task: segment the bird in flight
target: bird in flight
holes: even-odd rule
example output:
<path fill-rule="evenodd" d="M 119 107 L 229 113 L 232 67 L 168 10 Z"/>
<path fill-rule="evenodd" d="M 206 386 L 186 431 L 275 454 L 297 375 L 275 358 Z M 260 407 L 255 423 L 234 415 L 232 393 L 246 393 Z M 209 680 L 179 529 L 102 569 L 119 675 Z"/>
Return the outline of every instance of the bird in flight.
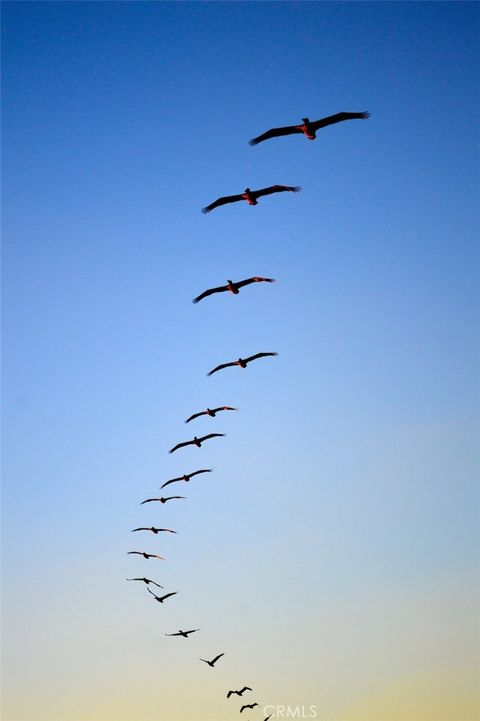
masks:
<path fill-rule="evenodd" d="M 147 586 L 151 583 L 160 588 L 163 589 L 164 587 L 157 583 L 152 580 L 151 580 L 144 577 L 142 578 L 128 578 L 125 580 L 130 581 L 143 581 Z"/>
<path fill-rule="evenodd" d="M 238 690 L 232 690 L 228 691 L 227 696 L 227 700 L 231 695 L 236 694 L 241 697 L 245 691 L 250 690 L 248 691 L 252 691 L 252 687 L 244 686 L 242 689 Z"/>
<path fill-rule="evenodd" d="M 212 469 L 202 469 L 196 471 L 189 474 L 184 474 L 183 476 L 171 479 L 164 483 L 160 488 L 163 488 L 168 485 L 172 483 L 182 481 L 189 482 L 191 478 L 196 475 L 208 472 L 212 472 Z"/>
<path fill-rule="evenodd" d="M 220 370 L 228 367 L 237 365 L 242 368 L 246 368 L 248 363 L 259 358 L 270 356 L 275 356 L 279 354 L 275 352 L 267 352 L 265 353 L 258 353 L 250 357 L 244 359 L 240 358 L 238 360 L 227 363 L 221 364 L 216 367 L 207 374 L 208 377 Z"/>
<path fill-rule="evenodd" d="M 127 555 L 133 554 L 140 555 L 147 559 L 152 558 L 157 558 L 161 560 L 165 560 L 162 556 L 155 554 L 150 554 L 145 552 L 131 551 L 132 552 L 127 552 Z"/>
<path fill-rule="evenodd" d="M 235 411 L 239 410 L 236 408 L 225 406 L 221 406 L 223 407 L 219 407 L 212 409 L 208 408 L 204 411 L 196 413 L 189 417 L 185 422 L 187 423 L 203 415 L 207 415 L 211 417 L 215 417 L 218 412 L 223 411 Z"/>
<path fill-rule="evenodd" d="M 234 282 L 231 280 L 227 280 L 227 285 L 208 289 L 195 298 L 193 299 L 193 303 L 197 303 L 204 298 L 215 293 L 224 292 L 228 291 L 233 294 L 239 294 L 239 290 L 240 288 L 255 282 L 265 282 L 272 283 L 276 281 L 274 279 L 255 276 L 242 281 Z"/>
<path fill-rule="evenodd" d="M 249 205 L 257 205 L 257 199 L 263 196 L 275 193 L 288 191 L 296 193 L 302 190 L 300 186 L 274 185 L 263 189 L 253 190 L 246 188 L 244 192 L 240 194 L 229 196 L 220 197 L 212 203 L 201 210 L 205 214 L 210 212 L 217 207 L 227 204 L 243 200 L 246 200 Z"/>
<path fill-rule="evenodd" d="M 189 634 L 191 634 L 200 630 L 201 629 L 195 629 L 187 631 L 179 630 L 178 632 L 170 634 L 166 633 L 165 635 L 170 637 L 177 636 L 181 636 L 185 638 L 188 638 Z"/>
<path fill-rule="evenodd" d="M 271 714 L 265 718 L 264 721 L 269 721 L 270 717 L 271 719 L 272 714 Z"/>
<path fill-rule="evenodd" d="M 194 445 L 200 448 L 202 443 L 203 442 L 208 439 L 216 437 L 225 436 L 225 434 L 221 433 L 212 433 L 205 436 L 199 438 L 195 436 L 192 440 L 180 443 L 174 446 L 173 448 L 169 450 L 169 453 L 172 453 L 178 449 L 190 445 Z"/>
<path fill-rule="evenodd" d="M 254 146 L 268 139 L 275 137 L 293 134 L 304 134 L 308 139 L 313 140 L 316 136 L 316 131 L 326 126 L 347 120 L 358 119 L 366 119 L 370 116 L 370 112 L 341 112 L 336 114 L 326 117 L 316 121 L 310 121 L 309 118 L 302 118 L 302 124 L 277 128 L 273 128 L 254 138 L 249 141 L 250 146 Z"/>
<path fill-rule="evenodd" d="M 160 532 L 178 533 L 175 531 L 170 529 L 162 528 L 158 528 L 151 526 L 153 527 L 140 527 L 132 530 L 132 532 L 139 531 L 150 531 L 154 533 L 154 534 L 158 534 Z"/>
<path fill-rule="evenodd" d="M 220 654 L 210 661 L 209 661 L 202 658 L 199 659 L 206 663 L 213 668 L 216 662 L 224 655 L 226 655 L 224 653 L 220 653 Z"/>
<path fill-rule="evenodd" d="M 242 705 L 242 706 L 240 709 L 240 713 L 242 713 L 244 709 L 252 709 L 257 706 L 259 705 L 256 701 L 255 703 Z"/>
<path fill-rule="evenodd" d="M 172 596 L 177 594 L 177 592 L 171 592 L 166 594 L 162 596 L 158 596 L 147 587 L 147 591 L 153 595 L 158 602 L 162 603 L 168 598 Z"/>
<path fill-rule="evenodd" d="M 172 497 L 151 498 L 145 500 L 140 503 L 140 505 L 150 502 L 154 502 L 156 501 L 160 502 L 164 504 L 168 501 L 174 499 L 184 499 L 187 497 L 179 496 L 170 496 Z"/>

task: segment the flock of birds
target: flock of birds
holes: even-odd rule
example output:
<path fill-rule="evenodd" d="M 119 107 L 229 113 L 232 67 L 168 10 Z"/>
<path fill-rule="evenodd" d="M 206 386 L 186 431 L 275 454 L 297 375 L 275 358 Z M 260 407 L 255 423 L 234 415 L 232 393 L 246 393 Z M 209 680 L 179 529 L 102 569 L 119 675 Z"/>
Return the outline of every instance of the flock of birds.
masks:
<path fill-rule="evenodd" d="M 255 146 L 262 142 L 272 138 L 293 134 L 302 134 L 310 140 L 315 139 L 317 131 L 329 125 L 352 119 L 366 119 L 371 115 L 367 112 L 341 112 L 316 121 L 311 121 L 304 117 L 301 124 L 297 125 L 273 128 L 250 140 L 250 145 Z M 297 193 L 302 189 L 298 186 L 274 185 L 270 187 L 257 190 L 246 188 L 242 194 L 221 197 L 202 209 L 202 213 L 208 213 L 222 205 L 244 200 L 250 205 L 257 205 L 258 198 L 271 194 L 286 191 Z M 192 300 L 194 304 L 213 294 L 227 292 L 238 295 L 241 288 L 251 284 L 260 282 L 273 283 L 275 279 L 257 276 L 238 281 L 227 280 L 227 285 L 207 289 Z M 207 373 L 207 377 L 228 367 L 238 366 L 243 369 L 250 363 L 261 358 L 275 356 L 277 352 L 260 352 L 251 356 L 219 364 Z M 150 578 L 142 577 L 132 577 L 125 580 L 145 583 L 147 592 L 161 605 L 168 599 L 178 594 L 176 590 L 159 595 L 150 589 L 151 584 L 163 590 L 163 586 Z M 168 453 L 172 453 L 191 444 L 199 448 L 205 441 L 226 435 L 222 433 L 209 433 L 209 434 L 178 443 L 170 449 Z M 239 409 L 229 406 L 221 406 L 214 408 L 209 408 L 192 414 L 185 422 L 188 423 L 202 416 L 216 417 L 219 412 L 235 411 Z M 165 481 L 160 488 L 162 489 L 173 483 L 188 482 L 197 475 L 212 472 L 212 469 L 199 469 Z M 144 499 L 139 505 L 154 502 L 165 504 L 169 501 L 186 499 L 186 496 L 172 495 Z M 174 529 L 142 526 L 131 530 L 134 532 L 146 531 L 157 535 L 161 533 L 176 534 Z M 169 637 L 180 637 L 188 639 L 191 634 L 198 633 L 201 629 L 195 628 L 188 630 L 180 630 L 164 634 Z M 245 685 L 237 690 L 229 690 L 226 695 L 227 700 L 235 695 L 242 699 L 244 693 L 254 689 Z M 148 560 L 152 558 L 165 560 L 161 555 L 140 551 L 129 551 L 127 555 L 139 555 Z M 222 652 L 210 660 L 200 657 L 199 660 L 213 668 L 226 653 Z M 256 702 L 241 705 L 239 712 L 260 707 L 260 703 Z M 269 714 L 263 721 L 268 721 L 273 714 Z"/>

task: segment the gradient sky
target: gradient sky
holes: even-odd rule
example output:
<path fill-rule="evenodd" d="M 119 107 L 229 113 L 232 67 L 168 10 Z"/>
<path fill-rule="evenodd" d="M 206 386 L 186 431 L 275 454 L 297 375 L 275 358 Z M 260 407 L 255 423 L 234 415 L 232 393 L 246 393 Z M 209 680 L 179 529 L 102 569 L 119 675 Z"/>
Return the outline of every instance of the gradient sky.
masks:
<path fill-rule="evenodd" d="M 226 721 L 237 718 L 239 702 L 225 699 L 227 689 L 251 684 L 260 703 L 316 707 L 318 721 L 475 721 L 478 717 L 478 109 L 478 3 L 302 3 L 4 2 L 3 11 L 3 717 L 7 721 Z M 371 118 L 328 127 L 312 143 L 301 137 L 280 138 L 250 149 L 247 140 L 271 127 L 343 111 L 371 111 Z M 302 186 L 302 193 L 270 196 L 253 208 L 239 202 L 204 217 L 199 210 L 219 196 L 276 183 Z M 188 498 L 174 506 L 138 506 L 169 478 L 203 466 L 216 470 L 177 487 Z M 206 288 L 260 273 L 278 280 L 193 304 L 191 299 Z M 207 370 L 222 362 L 260 351 L 278 351 L 280 356 L 206 378 Z M 141 584 L 124 582 L 131 575 L 149 576 L 179 594 L 160 607 Z M 207 446 L 166 453 L 175 443 L 212 430 L 228 434 Z M 219 403 L 237 406 L 240 412 L 183 424 L 190 413 Z M 178 536 L 137 538 L 129 530 L 141 524 L 175 527 Z M 125 555 L 136 547 L 167 556 L 165 563 Z M 203 629 L 188 641 L 163 636 L 184 627 Z M 197 660 L 227 652 L 214 671 Z M 258 708 L 245 721 L 264 719 Z"/>

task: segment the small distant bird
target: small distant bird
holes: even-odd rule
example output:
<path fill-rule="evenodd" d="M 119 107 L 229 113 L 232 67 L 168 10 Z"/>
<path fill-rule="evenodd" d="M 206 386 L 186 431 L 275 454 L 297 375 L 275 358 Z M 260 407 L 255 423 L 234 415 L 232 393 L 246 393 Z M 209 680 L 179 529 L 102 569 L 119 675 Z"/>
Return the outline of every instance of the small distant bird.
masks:
<path fill-rule="evenodd" d="M 160 532 L 167 532 L 176 534 L 177 532 L 173 530 L 164 528 L 158 528 L 151 526 L 153 527 L 140 527 L 132 530 L 132 532 L 141 531 L 150 531 L 154 533 L 154 534 L 158 534 Z"/>
<path fill-rule="evenodd" d="M 233 407 L 223 406 L 224 407 L 219 407 L 212 409 L 208 408 L 204 411 L 196 413 L 189 417 L 185 422 L 188 423 L 194 419 L 199 417 L 203 415 L 207 415 L 211 417 L 215 417 L 218 412 L 223 411 L 237 411 L 238 409 Z"/>
<path fill-rule="evenodd" d="M 271 714 L 265 718 L 264 721 L 269 721 L 269 720 L 272 716 L 274 714 Z"/>
<path fill-rule="evenodd" d="M 240 709 L 240 713 L 242 713 L 244 709 L 252 709 L 257 706 L 260 705 L 256 702 L 252 704 L 248 704 L 242 705 L 242 707 Z"/>
<path fill-rule="evenodd" d="M 152 580 L 151 580 L 144 577 L 142 578 L 128 578 L 125 580 L 130 581 L 143 581 L 147 586 L 151 583 L 160 588 L 163 589 L 164 587 L 157 583 Z"/>
<path fill-rule="evenodd" d="M 199 448 L 201 447 L 201 443 L 210 438 L 225 436 L 225 434 L 221 433 L 212 433 L 205 436 L 198 438 L 195 436 L 192 440 L 180 443 L 176 445 L 171 449 L 170 448 L 169 453 L 172 453 L 178 449 L 190 445 L 194 445 Z"/>
<path fill-rule="evenodd" d="M 155 554 L 150 554 L 145 552 L 131 551 L 132 552 L 127 552 L 127 555 L 133 554 L 140 555 L 147 559 L 152 558 L 152 557 L 157 558 L 161 560 L 165 560 L 162 556 Z"/>
<path fill-rule="evenodd" d="M 202 469 L 196 471 L 189 474 L 184 474 L 183 476 L 171 479 L 164 483 L 160 488 L 163 488 L 168 485 L 172 483 L 182 481 L 189 482 L 191 478 L 196 475 L 208 472 L 212 472 L 212 469 Z"/>
<path fill-rule="evenodd" d="M 178 632 L 170 634 L 166 633 L 165 635 L 170 637 L 177 636 L 181 636 L 185 638 L 188 638 L 189 634 L 191 634 L 200 630 L 201 629 L 192 629 L 194 630 L 185 631 L 179 630 Z"/>
<path fill-rule="evenodd" d="M 311 140 L 315 139 L 317 130 L 332 124 L 347 120 L 358 119 L 366 119 L 370 116 L 370 112 L 341 112 L 316 121 L 310 121 L 308 117 L 302 118 L 303 123 L 299 125 L 281 127 L 271 129 L 264 133 L 250 140 L 249 145 L 254 146 L 265 140 L 275 137 L 292 134 L 304 134 L 307 138 Z"/>
<path fill-rule="evenodd" d="M 177 496 L 170 496 L 172 497 L 151 498 L 145 500 L 140 503 L 140 505 L 150 502 L 154 502 L 156 501 L 160 502 L 164 504 L 168 501 L 174 499 L 184 499 L 187 497 Z"/>
<path fill-rule="evenodd" d="M 227 696 L 227 700 L 231 695 L 236 694 L 241 697 L 245 691 L 250 690 L 248 691 L 252 691 L 252 687 L 244 686 L 242 689 L 238 690 L 232 690 L 228 691 Z"/>
<path fill-rule="evenodd" d="M 225 655 L 225 653 L 221 653 L 215 657 L 212 661 L 205 660 L 205 659 L 201 658 L 199 659 L 206 663 L 213 668 L 215 663 L 224 655 Z"/>
<path fill-rule="evenodd" d="M 229 196 L 220 197 L 215 201 L 201 210 L 205 214 L 210 212 L 217 207 L 222 205 L 239 201 L 246 200 L 249 205 L 257 205 L 257 199 L 263 196 L 275 193 L 288 191 L 296 193 L 301 190 L 301 186 L 294 186 L 274 185 L 263 189 L 253 190 L 246 188 L 244 192 L 240 194 Z"/>
<path fill-rule="evenodd" d="M 216 367 L 207 374 L 208 377 L 220 370 L 228 367 L 232 367 L 237 365 L 242 368 L 246 368 L 248 363 L 259 358 L 270 356 L 276 356 L 279 354 L 275 352 L 267 352 L 263 353 L 258 353 L 250 357 L 244 359 L 240 358 L 238 360 L 222 364 Z"/>
<path fill-rule="evenodd" d="M 231 280 L 227 280 L 227 285 L 213 288 L 207 290 L 202 293 L 193 300 L 193 303 L 197 303 L 204 298 L 215 293 L 230 291 L 233 294 L 239 294 L 239 290 L 240 288 L 255 282 L 265 282 L 272 283 L 276 281 L 270 278 L 256 277 L 252 277 L 242 281 L 234 282 Z"/>
<path fill-rule="evenodd" d="M 158 602 L 162 603 L 168 598 L 172 596 L 177 594 L 179 592 L 171 592 L 166 594 L 162 596 L 158 596 L 147 587 L 147 591 L 153 595 Z"/>

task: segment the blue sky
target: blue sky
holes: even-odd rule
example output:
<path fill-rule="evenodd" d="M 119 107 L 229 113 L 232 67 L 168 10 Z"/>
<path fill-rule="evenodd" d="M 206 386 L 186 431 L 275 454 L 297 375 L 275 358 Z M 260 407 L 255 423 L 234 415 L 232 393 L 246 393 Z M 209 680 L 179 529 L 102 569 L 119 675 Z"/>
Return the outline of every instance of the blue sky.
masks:
<path fill-rule="evenodd" d="M 222 686 L 252 677 L 265 703 L 317 704 L 320 721 L 455 721 L 473 721 L 478 523 L 478 6 L 472 3 L 22 3 L 3 3 L 3 361 L 5 706 L 7 721 L 135 721 L 231 718 Z M 248 139 L 270 128 L 343 111 L 371 111 L 371 119 L 330 126 L 312 142 L 294 135 L 249 148 Z M 241 202 L 203 216 L 199 210 L 216 197 L 276 183 L 302 186 L 302 193 L 269 196 L 252 208 Z M 204 466 L 216 471 L 181 488 L 184 506 L 139 507 L 168 478 Z M 258 274 L 276 278 L 276 285 L 260 284 L 191 305 L 191 299 L 207 287 Z M 169 607 L 157 608 L 143 589 L 122 579 L 145 572 L 179 593 Z M 278 351 L 280 356 L 206 378 L 206 372 L 219 363 L 260 351 Z M 130 528 L 159 521 L 180 531 L 175 538 L 131 539 Z M 162 633 L 191 623 L 204 629 L 190 647 L 166 644 Z M 178 441 L 211 430 L 228 434 L 203 448 L 166 453 Z M 183 424 L 196 410 L 225 403 L 240 408 L 238 413 Z M 194 659 L 226 650 L 224 669 L 207 679 Z M 138 544 L 169 559 L 158 568 L 124 554 Z M 397 701 L 412 698 L 422 719 Z"/>

